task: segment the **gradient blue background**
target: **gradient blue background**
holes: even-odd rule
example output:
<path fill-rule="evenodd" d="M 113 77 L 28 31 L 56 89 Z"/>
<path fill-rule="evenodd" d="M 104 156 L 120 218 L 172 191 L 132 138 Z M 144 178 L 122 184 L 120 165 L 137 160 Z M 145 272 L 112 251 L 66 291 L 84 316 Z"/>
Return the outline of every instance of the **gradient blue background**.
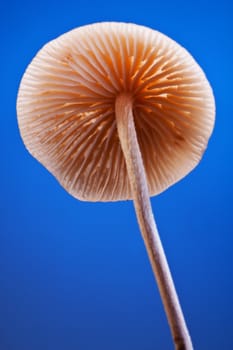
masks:
<path fill-rule="evenodd" d="M 122 1 L 47 1 L 31 2 L 23 0 L 18 2 L 2 1 L 0 5 L 1 33 L 0 78 L 1 113 L 0 132 L 1 167 L 0 176 L 0 350 L 96 350 L 167 350 L 172 349 L 171 338 L 158 292 L 139 231 L 131 202 L 103 203 L 88 203 L 77 201 L 65 192 L 56 181 L 25 149 L 17 127 L 15 106 L 18 86 L 23 73 L 30 61 L 43 44 L 74 27 L 98 21 L 128 21 L 149 26 L 163 32 L 177 41 L 190 51 L 205 71 L 213 87 L 216 99 L 217 117 L 215 129 L 206 153 L 200 165 L 187 177 L 161 195 L 152 199 L 152 205 L 186 318 L 196 350 L 233 350 L 233 265 L 232 260 L 233 232 L 232 211 L 233 189 L 232 138 L 233 122 L 232 72 L 233 43 L 232 38 L 232 2 L 227 0 L 211 1 Z"/>

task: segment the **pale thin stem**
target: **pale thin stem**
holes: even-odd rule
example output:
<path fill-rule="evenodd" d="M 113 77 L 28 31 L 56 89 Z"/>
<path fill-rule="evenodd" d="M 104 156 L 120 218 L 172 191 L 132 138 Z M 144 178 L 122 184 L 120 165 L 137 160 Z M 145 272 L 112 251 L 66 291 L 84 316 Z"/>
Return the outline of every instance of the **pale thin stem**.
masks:
<path fill-rule="evenodd" d="M 151 206 L 145 171 L 136 133 L 132 108 L 133 104 L 132 97 L 128 94 L 121 94 L 116 98 L 115 109 L 118 133 L 121 145 L 126 162 L 127 170 L 131 186 L 132 195 L 137 217 L 143 238 L 157 283 L 167 316 L 176 350 L 193 350 L 192 344 L 182 311 L 172 278 L 164 251 L 162 246 L 157 228 L 155 223 Z"/>

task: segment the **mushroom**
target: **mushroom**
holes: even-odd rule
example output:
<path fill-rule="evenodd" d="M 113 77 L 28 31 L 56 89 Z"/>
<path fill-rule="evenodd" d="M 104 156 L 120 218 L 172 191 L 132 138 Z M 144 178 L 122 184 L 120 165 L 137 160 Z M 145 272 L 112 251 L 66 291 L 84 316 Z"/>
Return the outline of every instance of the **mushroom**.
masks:
<path fill-rule="evenodd" d="M 22 138 L 29 152 L 50 171 L 70 194 L 79 199 L 90 201 L 112 201 L 133 199 L 140 228 L 165 309 L 176 349 L 193 349 L 192 344 L 154 219 L 149 197 L 158 194 L 185 176 L 197 165 L 201 158 L 213 129 L 215 114 L 215 104 L 211 88 L 202 70 L 189 53 L 176 42 L 159 32 L 143 26 L 123 23 L 97 23 L 75 29 L 46 44 L 38 53 L 26 70 L 20 85 L 17 102 L 18 122 Z"/>

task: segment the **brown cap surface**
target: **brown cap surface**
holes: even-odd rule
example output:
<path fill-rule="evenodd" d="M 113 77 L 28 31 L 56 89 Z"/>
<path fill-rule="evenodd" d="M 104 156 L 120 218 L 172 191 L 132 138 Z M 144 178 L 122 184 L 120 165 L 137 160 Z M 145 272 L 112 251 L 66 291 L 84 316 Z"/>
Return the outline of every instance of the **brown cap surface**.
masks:
<path fill-rule="evenodd" d="M 118 94 L 125 91 L 132 94 L 134 102 L 133 111 L 138 139 L 147 176 L 150 195 L 158 194 L 182 178 L 196 166 L 201 158 L 213 129 L 215 114 L 215 105 L 211 88 L 202 70 L 187 51 L 175 42 L 161 33 L 145 27 L 132 24 L 118 23 L 99 23 L 78 28 L 67 33 L 50 42 L 41 49 L 28 67 L 21 82 L 17 102 L 18 121 L 22 137 L 29 152 L 43 164 L 57 179 L 68 192 L 78 199 L 93 201 L 111 201 L 131 198 L 130 184 L 128 179 L 125 162 L 117 133 L 115 117 L 115 99 Z"/>

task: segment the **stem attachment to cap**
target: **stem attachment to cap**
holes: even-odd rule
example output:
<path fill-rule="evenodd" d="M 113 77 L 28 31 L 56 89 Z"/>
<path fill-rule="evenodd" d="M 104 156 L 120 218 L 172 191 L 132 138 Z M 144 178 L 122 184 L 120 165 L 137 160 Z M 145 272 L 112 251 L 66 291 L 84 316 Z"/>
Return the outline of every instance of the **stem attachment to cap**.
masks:
<path fill-rule="evenodd" d="M 155 222 L 151 206 L 145 171 L 136 133 L 133 114 L 133 99 L 128 93 L 122 93 L 117 96 L 115 103 L 115 110 L 118 133 L 122 149 L 125 159 L 136 213 L 141 232 L 158 286 L 165 309 L 176 350 L 193 350 L 192 344 L 182 311 L 172 278 L 164 251 L 162 246 L 157 228 Z"/>

